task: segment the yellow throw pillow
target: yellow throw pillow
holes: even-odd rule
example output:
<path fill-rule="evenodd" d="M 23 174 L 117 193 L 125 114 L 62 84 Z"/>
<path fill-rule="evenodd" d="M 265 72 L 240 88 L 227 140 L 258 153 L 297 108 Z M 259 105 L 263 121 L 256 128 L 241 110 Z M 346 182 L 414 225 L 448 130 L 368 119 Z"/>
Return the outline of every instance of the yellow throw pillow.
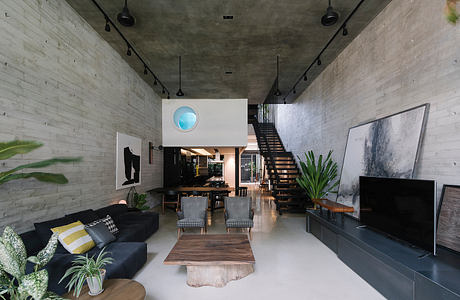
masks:
<path fill-rule="evenodd" d="M 63 226 L 52 228 L 51 231 L 59 233 L 59 240 L 60 242 L 66 250 L 73 254 L 82 254 L 86 252 L 95 247 L 95 244 L 91 237 L 84 228 L 83 222 L 78 221 L 73 223 Z"/>

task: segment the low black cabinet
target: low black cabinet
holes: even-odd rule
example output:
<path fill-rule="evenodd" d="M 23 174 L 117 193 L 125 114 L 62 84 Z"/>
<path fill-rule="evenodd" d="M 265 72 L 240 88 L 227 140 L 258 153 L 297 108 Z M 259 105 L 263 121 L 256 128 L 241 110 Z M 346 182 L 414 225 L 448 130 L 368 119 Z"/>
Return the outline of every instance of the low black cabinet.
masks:
<path fill-rule="evenodd" d="M 415 300 L 460 300 L 460 255 L 440 248 L 437 257 L 431 256 L 423 257 L 423 251 L 406 245 L 366 228 L 362 228 L 357 220 L 349 217 L 340 217 L 336 220 L 331 220 L 315 211 L 307 211 L 306 218 L 306 229 L 330 249 L 336 253 L 338 257 L 355 272 L 388 299 Z"/>

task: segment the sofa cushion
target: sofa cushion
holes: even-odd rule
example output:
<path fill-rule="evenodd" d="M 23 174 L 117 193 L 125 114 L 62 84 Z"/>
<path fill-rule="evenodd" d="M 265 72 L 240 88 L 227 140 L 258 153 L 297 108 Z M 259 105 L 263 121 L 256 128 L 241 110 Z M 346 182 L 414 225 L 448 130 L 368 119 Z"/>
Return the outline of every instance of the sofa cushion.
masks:
<path fill-rule="evenodd" d="M 97 215 L 101 218 L 105 217 L 106 215 L 110 215 L 115 222 L 118 222 L 119 218 L 120 215 L 127 212 L 129 210 L 128 209 L 127 205 L 123 204 L 115 204 L 105 207 L 104 207 L 95 211 Z"/>
<path fill-rule="evenodd" d="M 37 253 L 43 249 L 41 241 L 35 230 L 34 230 L 23 233 L 19 235 L 23 241 L 26 248 L 27 255 L 30 256 L 36 256 Z"/>
<path fill-rule="evenodd" d="M 118 225 L 120 226 L 132 224 L 139 224 L 143 225 L 146 233 L 144 240 L 145 240 L 158 230 L 159 226 L 159 214 L 155 212 L 129 212 L 121 215 Z"/>
<path fill-rule="evenodd" d="M 94 210 L 91 209 L 85 210 L 71 214 L 65 216 L 71 218 L 73 222 L 77 221 L 81 221 L 83 224 L 87 224 L 99 219 L 99 217 Z"/>
<path fill-rule="evenodd" d="M 107 273 L 107 278 L 133 278 L 137 271 L 142 268 L 145 263 L 147 259 L 147 245 L 142 242 L 131 242 L 127 243 L 123 242 L 115 242 L 107 245 L 106 250 L 109 254 L 107 255 L 115 260 L 113 263 L 105 266 Z"/>
<path fill-rule="evenodd" d="M 134 224 L 121 224 L 119 229 L 119 233 L 117 236 L 116 242 L 142 242 L 144 241 L 146 237 L 146 233 L 145 226 L 141 224 L 137 224 L 133 223 Z"/>
<path fill-rule="evenodd" d="M 92 226 L 85 226 L 85 229 L 89 234 L 95 243 L 96 243 L 97 247 L 101 249 L 108 244 L 116 239 L 116 237 L 111 233 L 107 227 L 103 222 L 98 222 L 100 223 L 97 223 Z"/>
<path fill-rule="evenodd" d="M 78 221 L 63 226 L 57 227 L 52 228 L 51 231 L 59 233 L 59 241 L 69 253 L 76 254 L 82 254 L 87 252 L 94 247 L 95 247 L 95 243 L 90 236 L 86 230 L 82 222 Z"/>
<path fill-rule="evenodd" d="M 66 225 L 73 222 L 72 221 L 69 217 L 63 217 L 61 218 L 55 219 L 43 222 L 38 223 L 34 223 L 34 226 L 36 230 L 36 232 L 40 239 L 43 248 L 44 247 L 45 247 L 51 237 L 52 233 L 51 228 Z M 63 249 L 62 245 L 60 249 Z"/>
<path fill-rule="evenodd" d="M 106 217 L 99 219 L 88 224 L 86 225 L 91 226 L 92 226 L 99 223 L 104 223 L 105 225 L 112 234 L 116 235 L 119 233 L 119 229 L 118 228 L 113 220 L 110 215 L 107 215 Z"/>

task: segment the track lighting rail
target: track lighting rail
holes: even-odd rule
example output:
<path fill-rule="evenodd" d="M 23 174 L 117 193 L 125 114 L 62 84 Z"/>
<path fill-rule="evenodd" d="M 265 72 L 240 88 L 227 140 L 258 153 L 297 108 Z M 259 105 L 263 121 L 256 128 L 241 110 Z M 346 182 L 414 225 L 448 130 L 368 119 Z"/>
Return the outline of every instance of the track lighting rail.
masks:
<path fill-rule="evenodd" d="M 319 67 L 321 64 L 321 56 L 334 40 L 339 34 L 342 30 L 343 37 L 344 36 L 348 35 L 347 24 L 351 18 L 365 1 L 366 0 L 361 0 L 353 10 L 344 21 L 327 43 L 322 49 L 313 61 L 297 80 L 290 90 L 286 93 L 283 99 L 283 103 L 287 104 L 286 103 L 286 99 L 291 93 L 295 94 L 296 88 L 299 83 L 303 80 L 306 81 L 305 78 L 307 78 L 307 74 L 310 70 L 315 64 L 316 63 Z"/>
<path fill-rule="evenodd" d="M 170 92 L 167 88 L 155 74 L 133 46 L 123 34 L 112 20 L 107 14 L 102 7 L 98 4 L 96 0 L 91 0 L 93 3 L 103 15 L 106 22 L 106 31 L 110 31 L 110 27 L 111 25 L 124 41 L 127 45 L 127 55 L 131 56 L 133 52 L 143 65 L 144 69 L 144 74 L 149 73 L 153 76 L 154 80 L 154 85 L 160 84 L 163 94 L 167 93 L 169 100 L 170 96 Z"/>

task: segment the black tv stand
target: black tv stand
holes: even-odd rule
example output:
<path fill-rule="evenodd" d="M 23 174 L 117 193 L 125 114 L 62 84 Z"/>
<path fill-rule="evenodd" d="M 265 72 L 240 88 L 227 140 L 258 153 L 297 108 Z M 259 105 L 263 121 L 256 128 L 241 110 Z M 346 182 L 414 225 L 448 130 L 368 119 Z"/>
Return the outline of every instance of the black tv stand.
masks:
<path fill-rule="evenodd" d="M 460 255 L 447 250 L 438 248 L 437 256 L 431 255 L 424 250 L 405 244 L 372 230 L 363 230 L 359 221 L 347 216 L 340 216 L 335 220 L 329 219 L 325 216 L 321 216 L 318 211 L 308 210 L 306 214 L 306 229 L 337 254 L 338 258 L 341 260 L 388 299 L 429 300 L 435 299 L 460 300 Z"/>

